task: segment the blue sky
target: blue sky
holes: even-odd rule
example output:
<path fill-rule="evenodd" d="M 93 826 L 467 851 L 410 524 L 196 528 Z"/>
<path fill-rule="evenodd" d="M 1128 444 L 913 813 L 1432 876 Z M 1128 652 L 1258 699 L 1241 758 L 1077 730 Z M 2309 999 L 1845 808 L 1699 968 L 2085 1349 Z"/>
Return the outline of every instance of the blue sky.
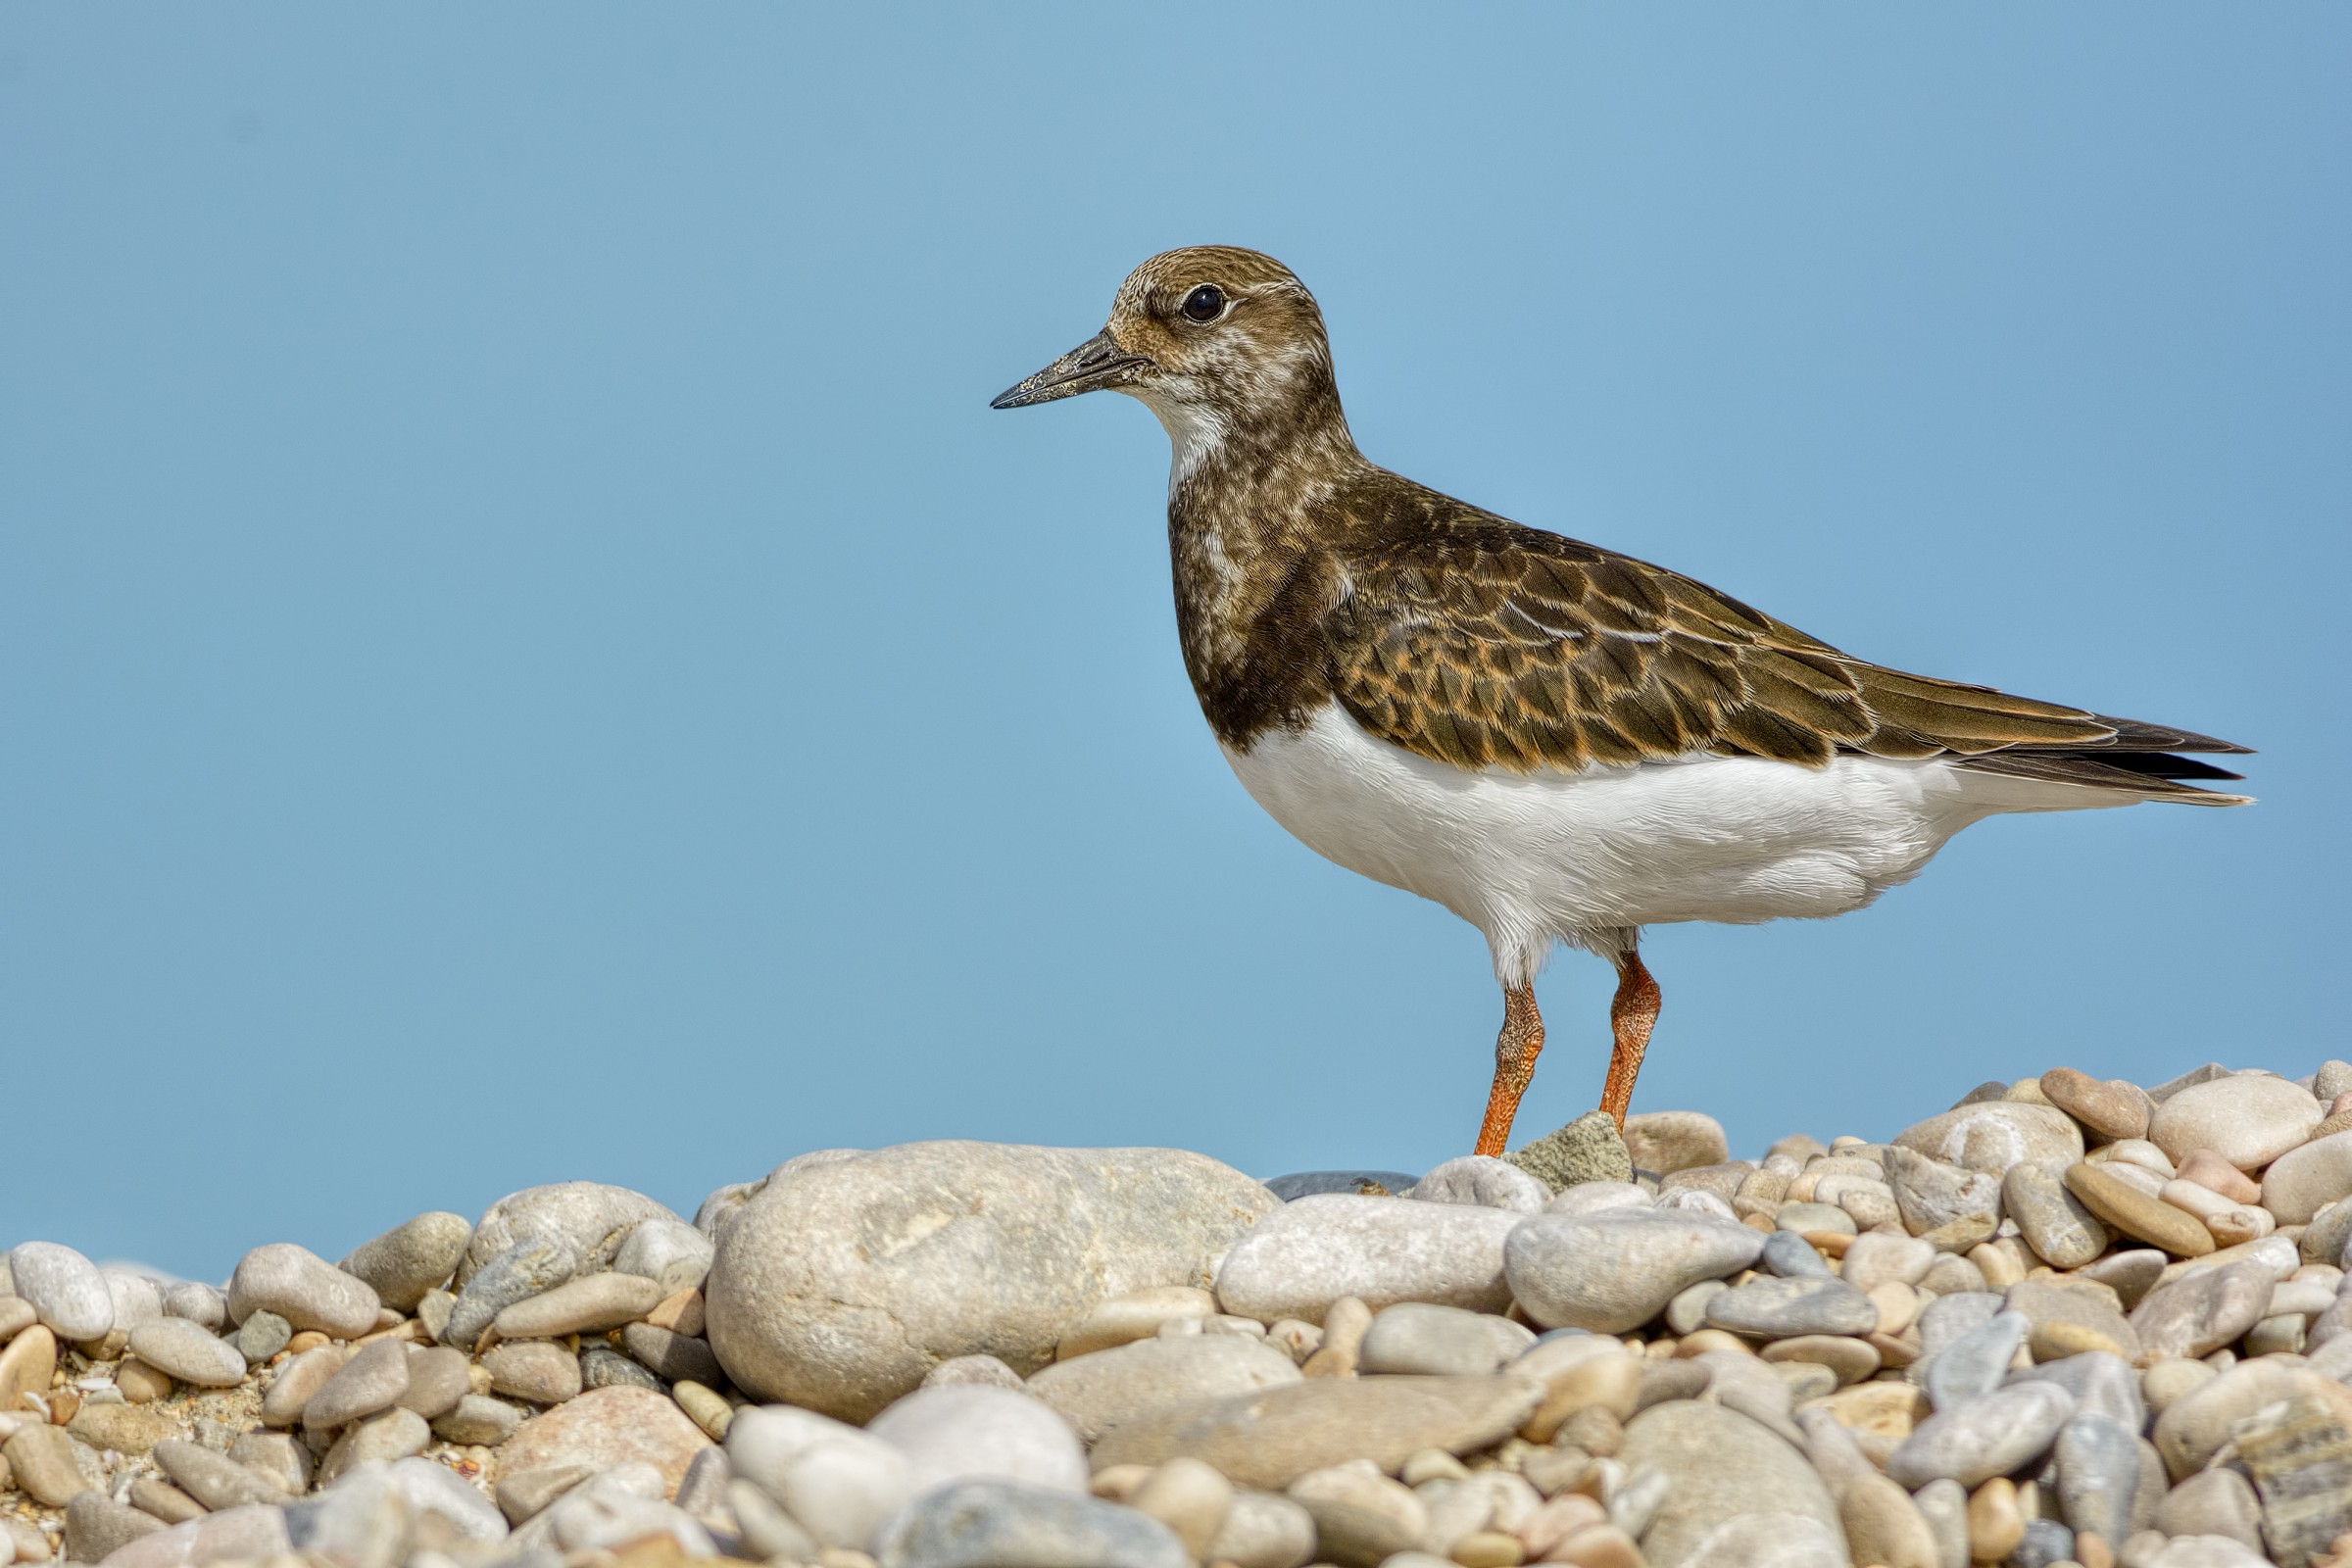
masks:
<path fill-rule="evenodd" d="M 1172 244 L 1247 243 L 1290 262 L 1324 302 L 1354 431 L 1374 460 L 1503 513 L 1679 567 L 1865 657 L 2256 744 L 2251 811 L 2132 810 L 1981 825 L 1874 909 L 1831 923 L 1656 930 L 1645 949 L 1667 1002 L 1636 1107 L 1709 1109 L 1746 1154 L 1786 1132 L 1885 1136 L 1983 1081 L 2063 1064 L 2153 1082 L 2212 1057 L 2298 1074 L 2343 1054 L 2344 715 L 2352 23 L 2339 7 L 8 7 L 0 28 L 0 1097 L 9 1106 L 0 1245 L 34 1234 L 200 1275 L 271 1239 L 336 1253 L 406 1215 L 577 1175 L 630 1184 L 681 1207 L 804 1149 L 946 1136 L 1200 1148 L 1258 1173 L 1346 1162 L 1421 1168 L 1470 1146 L 1500 1013 L 1481 939 L 1446 912 L 1320 862 L 1255 810 L 1216 755 L 1177 662 L 1164 549 L 1164 436 L 1125 399 L 994 415 L 989 396 L 1096 329 L 1123 273 Z M 1541 986 L 1551 1036 L 1520 1127 L 1533 1135 L 1592 1105 L 1605 1055 L 1606 968 L 1564 954 Z"/>

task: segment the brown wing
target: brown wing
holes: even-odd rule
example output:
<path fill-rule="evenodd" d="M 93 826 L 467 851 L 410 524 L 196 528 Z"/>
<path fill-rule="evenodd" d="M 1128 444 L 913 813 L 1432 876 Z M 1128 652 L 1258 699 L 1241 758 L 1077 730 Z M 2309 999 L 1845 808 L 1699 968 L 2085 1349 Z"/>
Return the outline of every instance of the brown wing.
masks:
<path fill-rule="evenodd" d="M 2170 753 L 2245 751 L 2225 741 L 1867 664 L 1687 577 L 1559 536 L 1485 519 L 1365 549 L 1347 561 L 1348 591 L 1323 621 L 1336 697 L 1367 730 L 1419 755 L 1462 765 L 1519 769 L 1630 763 L 1702 752 L 1822 766 L 1839 752 L 1907 759 L 1953 755 L 1967 765 L 2034 777 L 2223 802 L 2176 780 L 2238 776 Z"/>

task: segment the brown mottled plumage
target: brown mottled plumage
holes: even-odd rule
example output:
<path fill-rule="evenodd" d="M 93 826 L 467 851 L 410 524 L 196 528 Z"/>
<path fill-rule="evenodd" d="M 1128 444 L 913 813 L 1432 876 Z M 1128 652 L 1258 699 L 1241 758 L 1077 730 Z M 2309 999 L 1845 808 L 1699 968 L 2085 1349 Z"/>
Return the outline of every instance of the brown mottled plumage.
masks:
<path fill-rule="evenodd" d="M 1154 410 L 1176 444 L 1168 514 L 1182 654 L 1203 711 L 1239 770 L 1269 736 L 1304 736 L 1335 710 L 1370 739 L 1469 776 L 1521 775 L 1554 782 L 1719 759 L 1753 759 L 1818 771 L 1844 758 L 1928 764 L 2055 788 L 1940 808 L 1953 816 L 2157 799 L 2216 806 L 2242 802 L 2189 783 L 2238 776 L 2180 753 L 2246 751 L 2206 736 L 1887 668 L 1853 658 L 1697 581 L 1626 556 L 1501 518 L 1376 466 L 1356 452 L 1342 411 L 1323 322 L 1314 299 L 1282 264 L 1250 250 L 1201 246 L 1152 257 L 1121 286 L 1103 333 L 997 399 L 1011 408 L 1103 387 L 1128 392 Z M 1463 903 L 1312 836 L 1284 820 L 1333 858 L 1446 901 L 1488 929 L 1512 1005 L 1482 1151 L 1498 1144 L 1524 1078 L 1542 1030 L 1522 969 L 1505 972 L 1503 936 Z M 1619 961 L 1621 1015 L 1642 1012 L 1633 927 L 1645 915 L 1569 923 L 1552 932 Z M 1648 1022 L 1621 1016 L 1608 1103 L 1621 1120 Z"/>

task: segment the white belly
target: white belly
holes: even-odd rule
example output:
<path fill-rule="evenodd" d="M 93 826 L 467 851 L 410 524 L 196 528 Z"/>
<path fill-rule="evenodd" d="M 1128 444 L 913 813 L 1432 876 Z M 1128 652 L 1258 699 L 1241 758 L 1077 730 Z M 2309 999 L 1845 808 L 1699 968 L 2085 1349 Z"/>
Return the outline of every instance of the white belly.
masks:
<path fill-rule="evenodd" d="M 1637 926 L 1683 920 L 1744 922 L 1836 915 L 1859 907 L 1918 871 L 1953 833 L 1990 813 L 2128 804 L 2098 791 L 2029 783 L 1929 761 L 1841 757 L 1820 770 L 1765 760 L 1695 756 L 1668 762 L 1522 774 L 1496 768 L 1474 772 L 1421 758 L 1368 735 L 1335 704 L 1321 709 L 1302 732 L 1273 731 L 1227 759 L 1249 793 L 1293 835 L 1340 865 L 1441 903 L 1485 932 L 1505 985 L 1528 983 L 1556 940 L 1612 953 L 1630 945 Z"/>

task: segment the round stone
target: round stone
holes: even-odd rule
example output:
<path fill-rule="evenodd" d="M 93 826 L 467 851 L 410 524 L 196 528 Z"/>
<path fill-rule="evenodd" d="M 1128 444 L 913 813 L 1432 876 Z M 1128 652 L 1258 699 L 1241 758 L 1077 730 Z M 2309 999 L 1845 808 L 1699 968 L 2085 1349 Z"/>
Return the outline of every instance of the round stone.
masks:
<path fill-rule="evenodd" d="M 2038 1081 L 2042 1094 L 2054 1106 L 2066 1111 L 2105 1141 L 2140 1138 L 2145 1134 L 2154 1103 L 2139 1088 L 2120 1079 L 2101 1082 L 2072 1068 L 2056 1068 L 2041 1074 Z"/>
<path fill-rule="evenodd" d="M 2317 1139 L 2283 1154 L 2268 1167 L 2261 1185 L 2261 1203 L 2281 1224 L 2307 1224 L 2325 1207 L 2352 1196 L 2352 1130 Z"/>
<path fill-rule="evenodd" d="M 1872 1233 L 1857 1236 L 1843 1256 L 1839 1275 L 1846 1283 L 1867 1294 L 1887 1283 L 1917 1286 L 1937 1257 L 1934 1245 L 1913 1237 Z"/>
<path fill-rule="evenodd" d="M 1400 1300 L 1432 1301 L 1481 1311 L 1502 1311 L 1511 1298 L 1503 1277 L 1503 1243 L 1523 1216 L 1503 1209 L 1405 1200 L 1323 1196 L 1298 1199 L 1269 1215 L 1237 1241 L 1216 1276 L 1216 1294 L 1224 1310 L 1269 1323 L 1287 1317 L 1319 1322 L 1336 1299 L 1356 1297 L 1376 1309 Z"/>
<path fill-rule="evenodd" d="M 127 1348 L 145 1363 L 180 1381 L 204 1388 L 226 1388 L 238 1386 L 247 1374 L 247 1359 L 238 1349 L 193 1322 L 169 1316 L 154 1318 L 130 1330 Z"/>
<path fill-rule="evenodd" d="M 576 1272 L 589 1273 L 609 1268 L 632 1229 L 648 1219 L 678 1220 L 678 1215 L 649 1197 L 623 1188 L 584 1180 L 531 1188 L 507 1196 L 490 1206 L 475 1227 L 456 1276 L 461 1289 L 490 1261 L 526 1239 L 537 1238 L 559 1243 L 576 1261 Z"/>
<path fill-rule="evenodd" d="M 1679 1401 L 1652 1406 L 1629 1422 L 1618 1461 L 1629 1473 L 1651 1468 L 1667 1477 L 1666 1491 L 1654 1518 L 1641 1535 L 1642 1560 L 1662 1566 L 1690 1563 L 1841 1564 L 1847 1560 L 1838 1511 L 1823 1481 L 1793 1446 L 1764 1426 L 1727 1407 L 1693 1401 Z"/>
<path fill-rule="evenodd" d="M 1358 1369 L 1362 1373 L 1443 1374 L 1467 1375 L 1494 1372 L 1503 1359 L 1503 1348 L 1492 1325 L 1499 1320 L 1486 1314 L 1430 1302 L 1407 1301 L 1392 1305 L 1377 1313 L 1358 1349 Z"/>
<path fill-rule="evenodd" d="M 1025 1392 L 969 1385 L 917 1390 L 898 1400 L 867 1423 L 868 1434 L 891 1444 L 906 1457 L 908 1478 L 917 1493 L 957 1481 L 994 1480 L 1080 1492 L 1087 1490 L 1088 1468 L 1083 1446 L 1070 1422 L 1057 1411 Z"/>
<path fill-rule="evenodd" d="M 1684 1170 L 1728 1162 L 1728 1141 L 1722 1125 L 1713 1117 L 1700 1112 L 1668 1110 L 1630 1115 L 1624 1129 L 1624 1140 L 1633 1167 L 1662 1176 Z"/>
<path fill-rule="evenodd" d="M 1300 1370 L 1288 1356 L 1262 1343 L 1231 1336 L 1200 1336 L 1141 1341 L 1057 1363 L 1040 1371 L 1028 1381 L 1028 1392 L 1069 1419 L 1083 1440 L 1093 1442 L 1113 1422 L 1133 1418 L 1159 1408 L 1298 1383 Z"/>
<path fill-rule="evenodd" d="M 965 1481 L 927 1494 L 895 1518 L 873 1546 L 882 1568 L 1191 1568 L 1192 1559 L 1180 1538 L 1166 1525 L 1139 1511 L 1082 1494 L 1001 1482 Z"/>
<path fill-rule="evenodd" d="M 1655 1318 L 1679 1293 L 1701 1280 L 1722 1278 L 1753 1264 L 1761 1254 L 1765 1238 L 1744 1226 L 1698 1215 L 1658 1210 L 1611 1209 L 1580 1215 L 1542 1214 L 1526 1218 L 1510 1232 L 1503 1253 L 1509 1289 L 1526 1312 L 1540 1324 L 1619 1334 Z"/>
<path fill-rule="evenodd" d="M 2241 1073 L 2186 1088 L 2167 1099 L 2154 1112 L 2147 1137 L 2177 1162 L 2200 1148 L 2212 1151 L 2239 1170 L 2254 1171 L 2304 1143 L 2325 1114 L 2325 1107 L 2306 1090 L 2289 1081 L 2265 1074 Z"/>
<path fill-rule="evenodd" d="M 820 1545 L 865 1549 L 882 1522 L 906 1501 L 913 1492 L 906 1455 L 894 1446 L 848 1424 L 795 1406 L 747 1407 L 729 1427 L 726 1451 L 733 1473 L 754 1486 L 796 1520 Z"/>
<path fill-rule="evenodd" d="M 446 1212 L 430 1212 L 418 1215 L 361 1246 L 342 1260 L 343 1270 L 370 1286 L 383 1304 L 403 1312 L 413 1312 L 425 1294 L 450 1280 L 471 1240 L 472 1226 L 464 1216 Z"/>
<path fill-rule="evenodd" d="M 498 1344 L 480 1357 L 482 1367 L 489 1373 L 492 1392 L 543 1405 L 559 1404 L 581 1395 L 582 1376 L 578 1358 L 561 1345 L 537 1341 Z"/>
<path fill-rule="evenodd" d="M 649 1278 L 661 1284 L 663 1296 L 700 1286 L 708 1272 L 714 1249 L 710 1240 L 694 1227 L 678 1220 L 655 1218 L 643 1221 L 633 1228 L 613 1258 L 612 1272 Z"/>
<path fill-rule="evenodd" d="M 115 1301 L 105 1277 L 90 1260 L 72 1248 L 51 1242 L 20 1243 L 7 1256 L 15 1294 L 30 1304 L 39 1322 L 62 1340 L 82 1344 L 103 1339 L 114 1326 Z"/>
<path fill-rule="evenodd" d="M 1312 1560 L 1316 1543 L 1312 1516 L 1301 1506 L 1289 1498 L 1261 1492 L 1237 1492 L 1224 1519 L 1202 1557 L 1205 1562 L 1231 1562 L 1238 1568 L 1300 1568 Z"/>
<path fill-rule="evenodd" d="M 1444 1162 L 1427 1173 L 1404 1195 L 1415 1200 L 1494 1207 L 1525 1213 L 1540 1212 L 1553 1197 L 1551 1190 L 1541 1180 L 1509 1162 L 1491 1156 L 1465 1155 Z"/>
<path fill-rule="evenodd" d="M 410 1389 L 410 1359 L 407 1345 L 393 1339 L 382 1339 L 360 1348 L 307 1399 L 302 1410 L 304 1426 L 313 1434 L 325 1434 L 393 1407 Z"/>
<path fill-rule="evenodd" d="M 372 1288 L 296 1244 L 282 1243 L 265 1245 L 248 1251 L 237 1265 L 228 1290 L 228 1316 L 240 1324 L 255 1311 L 273 1311 L 297 1330 L 315 1329 L 339 1339 L 353 1339 L 373 1330 L 381 1305 Z"/>
<path fill-rule="evenodd" d="M 969 1143 L 912 1144 L 797 1171 L 749 1201 L 722 1233 L 705 1289 L 709 1342 L 733 1382 L 753 1395 L 862 1419 L 915 1387 L 935 1364 L 952 1356 L 989 1352 L 1024 1374 L 1049 1362 L 1060 1338 L 1103 1298 L 1161 1285 L 1207 1285 L 1212 1265 L 1266 1215 L 1291 1211 L 1255 1182 L 1202 1155 L 1168 1150 L 1061 1150 Z M 1481 1216 L 1477 1210 L 1395 1201 L 1421 1214 Z"/>
<path fill-rule="evenodd" d="M 451 1444 L 496 1446 L 505 1443 L 516 1432 L 526 1416 L 525 1411 L 512 1404 L 485 1395 L 466 1394 L 453 1410 L 431 1422 L 433 1434 Z"/>
<path fill-rule="evenodd" d="M 2199 1357 L 2235 1342 L 2266 1315 L 2277 1274 L 2265 1261 L 2251 1259 L 2196 1269 L 2155 1289 L 2133 1309 L 2130 1320 L 2144 1352 L 2151 1357 Z"/>
<path fill-rule="evenodd" d="M 2075 1400 L 2066 1391 L 2048 1383 L 2027 1382 L 2000 1389 L 1930 1416 L 1887 1457 L 1886 1474 L 1899 1484 L 1913 1491 L 1938 1478 L 1950 1478 L 1967 1487 L 2016 1471 L 2046 1450 L 2074 1412 Z"/>
<path fill-rule="evenodd" d="M 2065 1187 L 2062 1171 L 2029 1162 L 2011 1167 L 2002 1181 L 2001 1201 L 2029 1247 L 2053 1268 L 2077 1269 L 2101 1256 L 2109 1244 L 2109 1233 L 2103 1223 Z"/>
<path fill-rule="evenodd" d="M 322 1345 L 301 1352 L 280 1369 L 262 1398 L 261 1417 L 268 1426 L 288 1427 L 301 1420 L 308 1401 L 340 1371 L 351 1352 L 342 1346 Z"/>
<path fill-rule="evenodd" d="M 455 1410 L 471 1386 L 467 1361 L 463 1353 L 446 1348 L 408 1347 L 408 1386 L 395 1402 L 431 1422 Z"/>
<path fill-rule="evenodd" d="M 239 1325 L 234 1338 L 235 1348 L 248 1363 L 263 1364 L 288 1346 L 292 1336 L 292 1326 L 278 1314 L 265 1310 L 255 1310 Z"/>

